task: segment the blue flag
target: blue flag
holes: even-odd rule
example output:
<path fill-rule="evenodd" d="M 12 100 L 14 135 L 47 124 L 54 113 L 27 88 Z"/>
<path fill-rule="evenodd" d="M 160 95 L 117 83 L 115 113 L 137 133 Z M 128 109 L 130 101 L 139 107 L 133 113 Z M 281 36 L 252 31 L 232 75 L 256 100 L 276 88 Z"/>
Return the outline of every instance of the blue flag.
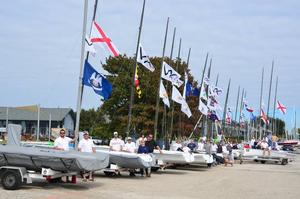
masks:
<path fill-rule="evenodd" d="M 195 86 L 192 90 L 192 95 L 198 97 L 200 96 L 200 90 L 196 87 Z"/>
<path fill-rule="evenodd" d="M 186 94 L 185 92 L 187 98 L 189 96 L 192 94 L 192 86 L 190 82 L 187 82 L 186 85 Z"/>
<path fill-rule="evenodd" d="M 92 87 L 95 93 L 101 96 L 106 100 L 110 97 L 112 90 L 112 86 L 110 82 L 103 76 L 99 73 L 89 64 L 87 60 L 85 61 L 83 77 L 82 81 L 83 85 L 87 86 Z"/>
<path fill-rule="evenodd" d="M 256 116 L 252 113 L 254 112 L 250 112 L 250 120 L 252 121 L 256 121 Z"/>

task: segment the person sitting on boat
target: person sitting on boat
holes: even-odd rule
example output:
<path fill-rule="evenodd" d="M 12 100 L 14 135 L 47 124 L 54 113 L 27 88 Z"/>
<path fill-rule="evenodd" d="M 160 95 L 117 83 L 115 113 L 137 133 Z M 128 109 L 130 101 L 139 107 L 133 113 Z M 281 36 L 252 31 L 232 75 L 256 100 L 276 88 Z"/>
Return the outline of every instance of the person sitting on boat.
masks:
<path fill-rule="evenodd" d="M 114 132 L 114 137 L 111 139 L 109 144 L 111 152 L 112 151 L 122 151 L 122 150 L 124 146 L 124 141 L 119 138 L 118 136 L 118 132 Z"/>
<path fill-rule="evenodd" d="M 69 143 L 74 143 L 75 141 L 75 139 L 71 139 L 71 138 L 65 136 L 66 132 L 64 129 L 61 129 L 60 132 L 60 137 L 56 138 L 54 142 L 54 149 L 68 151 L 69 149 Z"/>
<path fill-rule="evenodd" d="M 142 133 L 140 137 L 137 139 L 136 144 L 137 149 L 138 148 L 141 142 L 142 141 L 146 142 L 147 140 L 147 138 L 146 138 L 144 133 Z"/>
<path fill-rule="evenodd" d="M 192 151 L 194 151 L 197 146 L 194 141 L 194 140 L 191 139 L 187 145 L 188 148 Z"/>
<path fill-rule="evenodd" d="M 145 141 L 143 140 L 141 140 L 139 144 L 139 146 L 137 152 L 139 154 L 148 154 L 149 152 L 148 148 L 145 146 Z M 148 169 L 141 168 L 140 170 L 141 176 L 144 176 L 144 173 L 146 173 L 146 176 L 150 176 L 149 175 Z"/>
<path fill-rule="evenodd" d="M 125 151 L 131 153 L 135 153 L 136 151 L 136 144 L 133 142 L 131 137 L 128 137 L 127 140 L 126 145 L 125 143 L 123 151 Z"/>
<path fill-rule="evenodd" d="M 256 141 L 254 137 L 253 137 L 250 142 L 250 145 L 252 149 L 255 149 L 255 141 Z"/>
<path fill-rule="evenodd" d="M 170 151 L 182 151 L 182 147 L 183 147 L 179 138 L 175 140 L 177 141 L 173 143 L 172 142 L 170 149 Z"/>
<path fill-rule="evenodd" d="M 205 143 L 203 139 L 200 139 L 200 143 L 199 141 L 198 144 L 197 150 L 199 151 L 203 151 L 204 149 L 204 143 Z"/>
<path fill-rule="evenodd" d="M 261 148 L 263 151 L 263 156 L 265 156 L 265 152 L 268 151 L 268 156 L 270 156 L 270 152 L 271 148 L 268 144 L 266 140 L 263 140 L 261 144 L 260 143 Z"/>
<path fill-rule="evenodd" d="M 78 147 L 78 151 L 90 153 L 96 153 L 96 149 L 95 147 L 92 139 L 90 139 L 89 132 L 84 130 L 83 139 L 79 141 Z M 86 182 L 89 178 L 89 181 L 94 181 L 93 172 L 91 171 L 83 175 L 83 181 Z"/>

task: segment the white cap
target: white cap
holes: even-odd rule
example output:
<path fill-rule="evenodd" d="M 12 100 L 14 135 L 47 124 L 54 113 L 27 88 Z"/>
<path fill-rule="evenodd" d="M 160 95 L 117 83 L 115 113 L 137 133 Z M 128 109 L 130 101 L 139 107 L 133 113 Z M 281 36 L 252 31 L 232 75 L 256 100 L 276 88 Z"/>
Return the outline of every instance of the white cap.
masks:
<path fill-rule="evenodd" d="M 132 138 L 131 137 L 127 137 L 127 140 L 132 140 Z"/>
<path fill-rule="evenodd" d="M 117 135 L 118 135 L 118 132 L 116 131 L 112 134 Z"/>

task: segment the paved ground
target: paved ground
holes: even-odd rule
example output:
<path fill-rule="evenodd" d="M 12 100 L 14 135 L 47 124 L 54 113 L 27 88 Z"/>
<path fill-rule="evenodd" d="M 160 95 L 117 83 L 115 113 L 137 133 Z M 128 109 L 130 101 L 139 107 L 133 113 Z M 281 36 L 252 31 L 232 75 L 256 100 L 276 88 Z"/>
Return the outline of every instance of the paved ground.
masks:
<path fill-rule="evenodd" d="M 1 191 L 0 198 L 11 199 L 17 198 L 21 199 L 25 198 L 38 199 L 65 199 L 70 198 L 75 199 L 92 198 L 99 199 L 103 198 L 112 199 L 121 199 L 125 198 L 136 199 L 154 199 L 170 198 L 175 199 L 188 199 L 193 198 L 202 199 L 214 199 L 218 198 L 227 199 L 239 198 L 256 199 L 266 199 L 270 198 L 275 199 L 291 199 L 300 198 L 300 156 L 298 156 L 296 161 L 285 166 L 269 164 L 260 164 L 246 163 L 242 165 L 236 164 L 232 167 L 228 167 L 220 166 L 209 169 L 201 167 L 197 167 L 170 169 L 153 174 L 151 178 L 133 177 L 129 177 L 125 172 L 123 176 L 111 178 L 106 177 L 102 174 L 98 174 L 95 182 L 71 184 L 51 184 L 44 182 L 40 182 L 29 186 L 27 185 L 16 191 L 7 191 L 0 188 Z"/>

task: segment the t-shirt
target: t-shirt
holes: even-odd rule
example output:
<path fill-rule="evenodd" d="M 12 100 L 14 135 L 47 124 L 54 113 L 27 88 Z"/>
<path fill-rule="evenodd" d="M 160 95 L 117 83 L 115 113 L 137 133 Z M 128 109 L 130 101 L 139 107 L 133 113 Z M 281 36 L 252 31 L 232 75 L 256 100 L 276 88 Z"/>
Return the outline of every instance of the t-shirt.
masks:
<path fill-rule="evenodd" d="M 124 150 L 130 152 L 130 153 L 134 153 L 136 149 L 136 146 L 134 142 L 129 143 L 127 142 L 124 147 Z"/>
<path fill-rule="evenodd" d="M 81 152 L 88 152 L 92 153 L 93 151 L 94 144 L 92 140 L 93 139 L 89 139 L 85 140 L 87 139 L 84 139 L 80 140 L 80 141 L 78 145 L 78 148 L 82 149 L 81 150 Z"/>
<path fill-rule="evenodd" d="M 204 143 L 203 142 L 199 142 L 198 144 L 198 148 L 197 149 L 201 151 L 204 149 Z"/>
<path fill-rule="evenodd" d="M 182 148 L 182 144 L 178 143 L 174 142 L 176 143 L 172 143 L 171 146 L 170 150 L 172 151 L 176 151 L 179 149 L 177 148 Z"/>
<path fill-rule="evenodd" d="M 71 138 L 67 137 L 61 138 L 63 137 L 58 137 L 54 142 L 54 147 L 56 147 L 60 149 L 62 149 L 66 151 L 70 150 L 69 149 L 69 144 L 72 140 Z"/>
<path fill-rule="evenodd" d="M 146 146 L 142 146 L 140 145 L 138 149 L 137 153 L 142 154 L 147 154 L 149 152 L 147 147 Z"/>
<path fill-rule="evenodd" d="M 268 144 L 266 142 L 262 142 L 261 145 L 262 150 L 263 149 L 267 149 L 268 148 Z"/>
<path fill-rule="evenodd" d="M 142 138 L 144 137 L 140 137 L 140 138 L 136 140 L 136 144 L 137 148 L 138 148 L 142 140 L 145 142 L 147 141 L 147 138 L 146 137 Z"/>
<path fill-rule="evenodd" d="M 147 147 L 149 151 L 149 153 L 153 153 L 154 149 L 158 146 L 156 142 L 153 140 L 149 141 L 146 141 L 145 146 L 147 146 Z"/>
<path fill-rule="evenodd" d="M 109 145 L 113 151 L 121 151 L 121 150 L 124 145 L 124 141 L 118 138 L 114 138 L 110 140 L 110 144 Z"/>
<path fill-rule="evenodd" d="M 215 144 L 213 144 L 212 147 L 212 153 L 216 153 L 218 149 L 218 146 Z"/>
<path fill-rule="evenodd" d="M 186 146 L 189 147 L 192 151 L 196 148 L 196 144 L 193 142 L 190 143 Z"/>

